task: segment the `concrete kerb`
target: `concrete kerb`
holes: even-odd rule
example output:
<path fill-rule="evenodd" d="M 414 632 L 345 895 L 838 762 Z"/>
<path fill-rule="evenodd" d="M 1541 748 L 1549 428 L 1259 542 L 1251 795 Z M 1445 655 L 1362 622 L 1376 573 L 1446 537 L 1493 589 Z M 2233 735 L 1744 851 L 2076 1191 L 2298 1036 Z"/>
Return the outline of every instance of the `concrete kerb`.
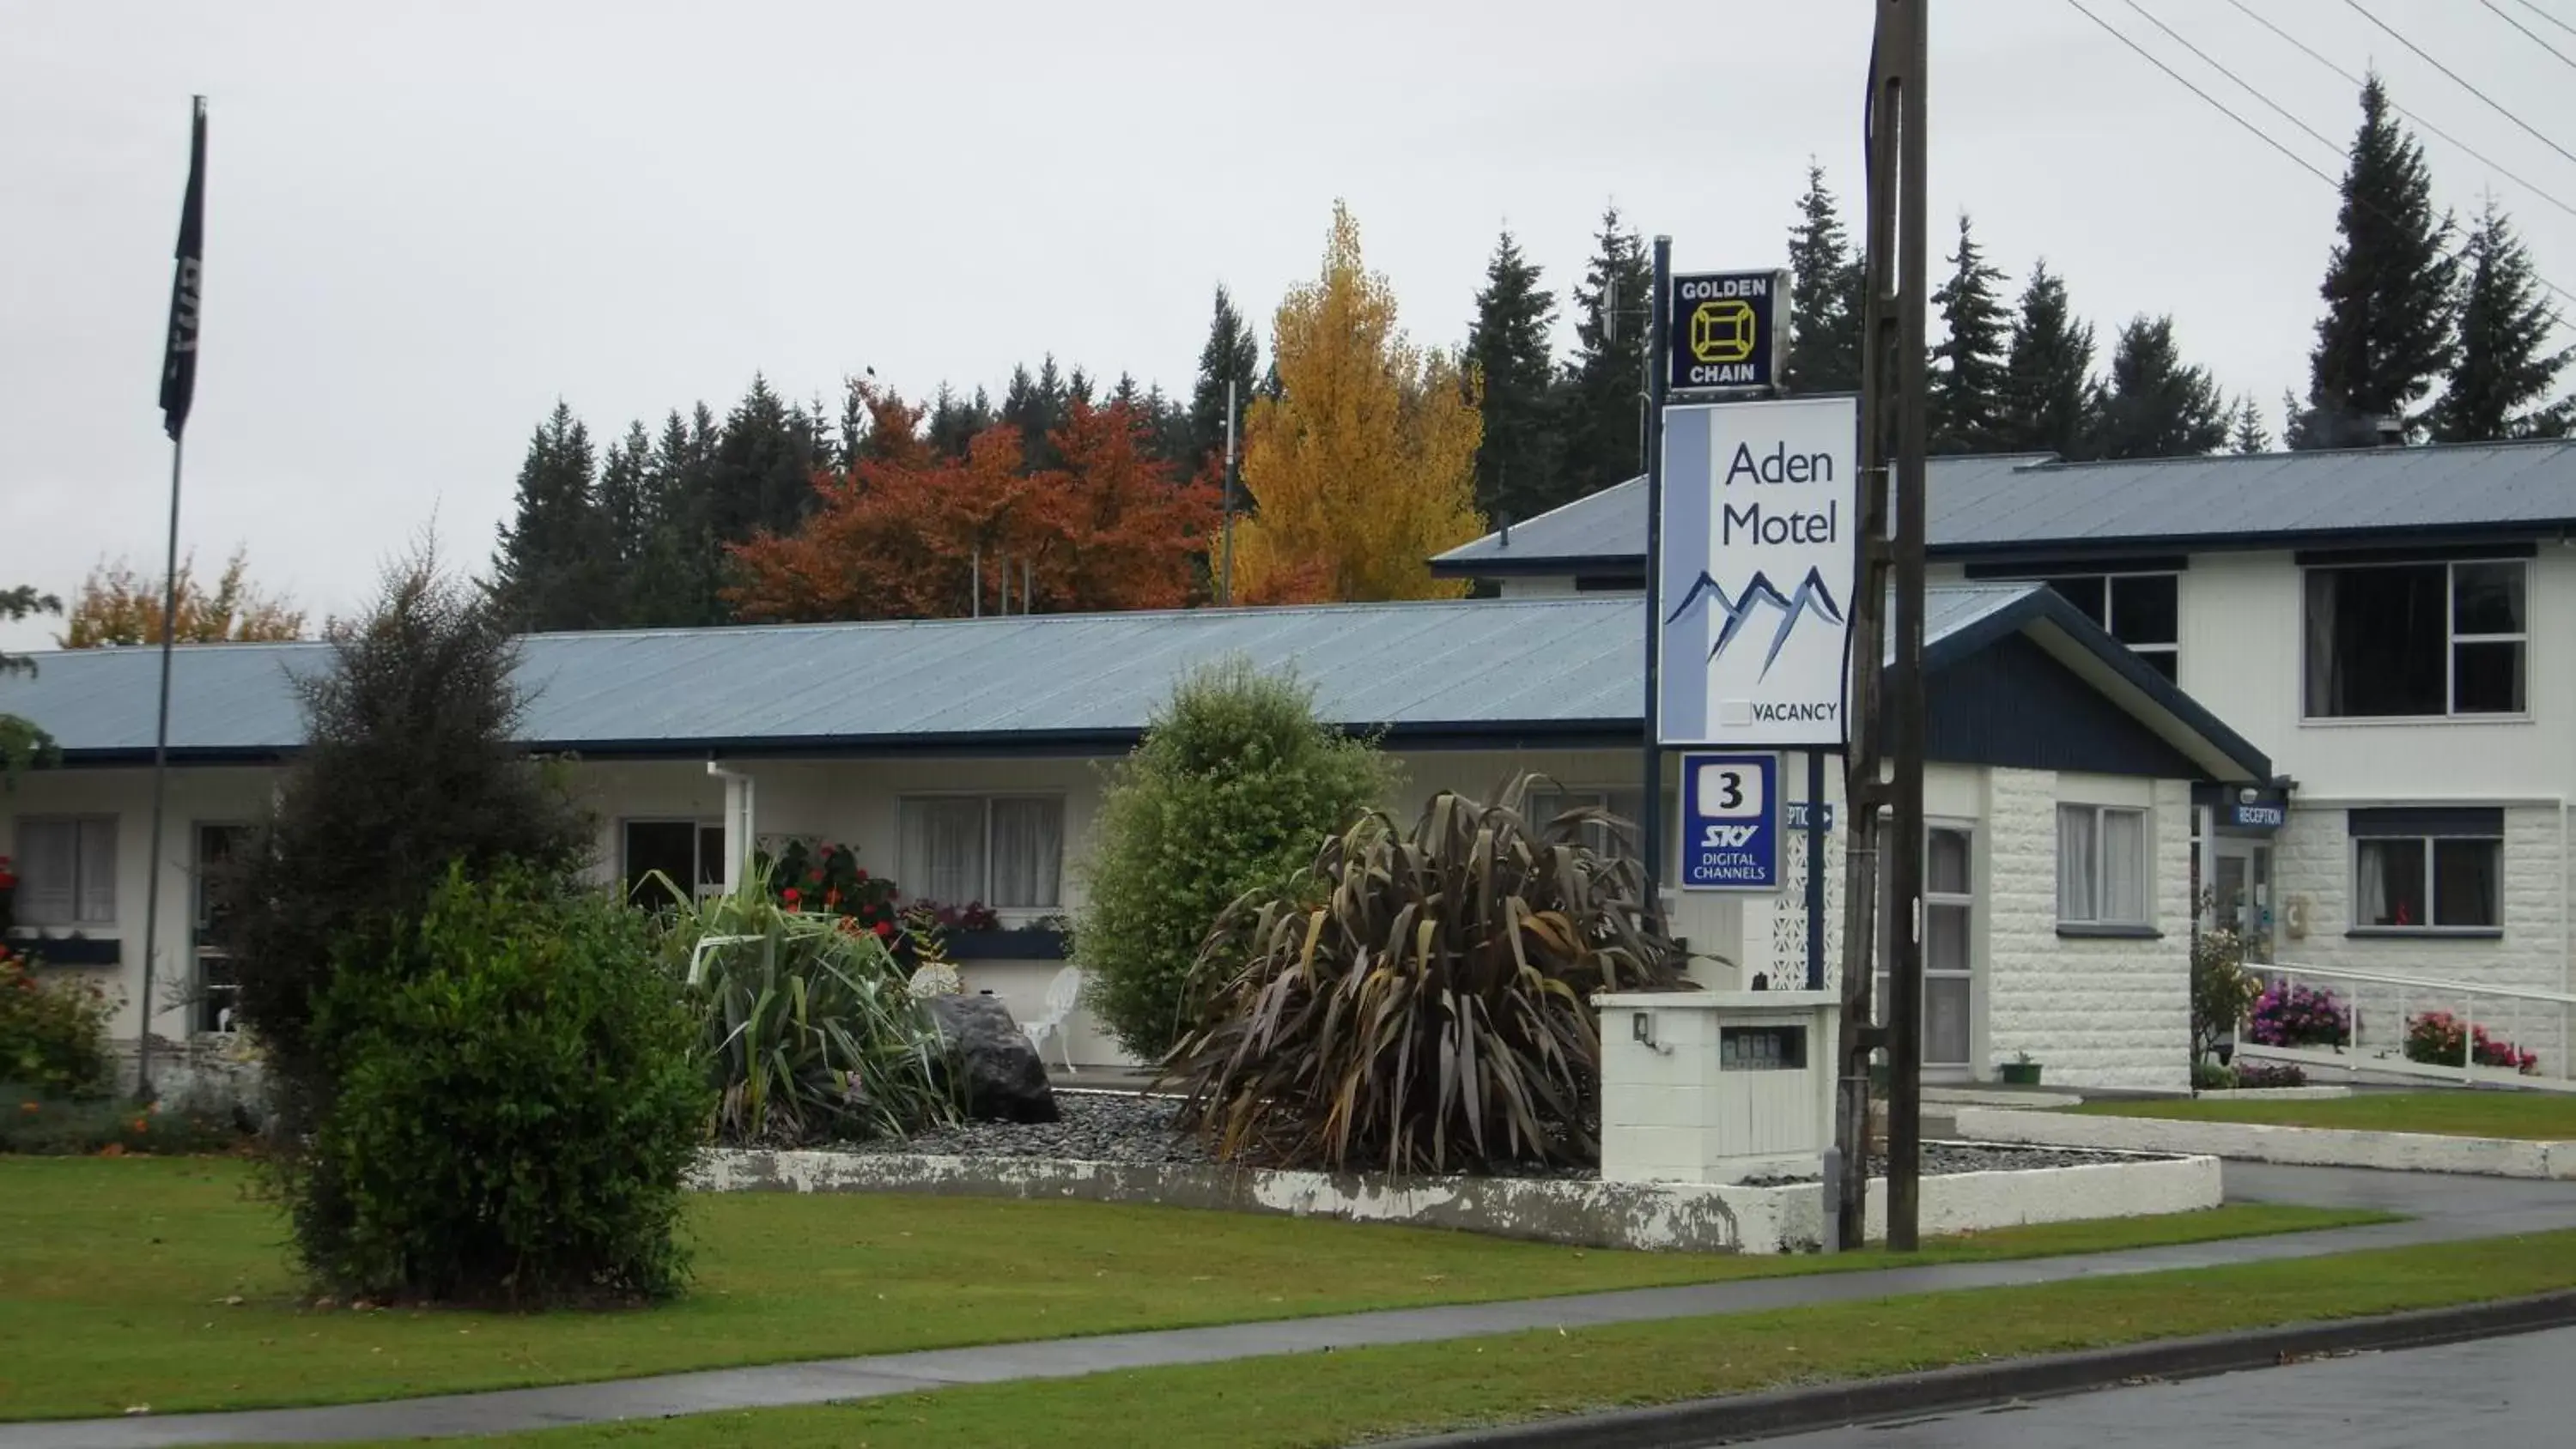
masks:
<path fill-rule="evenodd" d="M 2271 1367 L 2309 1356 L 2409 1349 L 2576 1325 L 2576 1291 L 2338 1322 L 2306 1323 L 1805 1387 L 1397 1441 L 1388 1449 L 1682 1449 L 2080 1393 L 2145 1380 L 2194 1378 Z"/>
<path fill-rule="evenodd" d="M 1375 1174 L 1262 1170 L 1185 1163 L 1133 1164 L 1035 1158 L 992 1158 L 722 1150 L 704 1153 L 690 1185 L 705 1191 L 878 1192 L 1139 1203 L 1452 1229 L 1587 1247 L 1657 1251 L 1776 1253 L 1811 1250 L 1823 1239 L 1822 1190 L 1815 1182 L 1774 1186 L 1520 1178 L 1396 1178 Z M 2116 1162 L 1928 1176 L 1921 1185 L 1921 1228 L 1936 1235 L 2051 1222 L 2156 1215 L 2216 1207 L 2224 1199 L 2220 1165 L 2216 1157 L 2133 1153 Z M 1867 1216 L 1873 1238 L 1885 1235 L 1884 1181 L 1873 1178 Z"/>
<path fill-rule="evenodd" d="M 2576 1142 L 2481 1138 L 2155 1118 L 1971 1109 L 1957 1113 L 1955 1130 L 1966 1139 L 2010 1144 L 2215 1155 L 2222 1158 L 2287 1164 L 2539 1179 L 2576 1180 Z"/>

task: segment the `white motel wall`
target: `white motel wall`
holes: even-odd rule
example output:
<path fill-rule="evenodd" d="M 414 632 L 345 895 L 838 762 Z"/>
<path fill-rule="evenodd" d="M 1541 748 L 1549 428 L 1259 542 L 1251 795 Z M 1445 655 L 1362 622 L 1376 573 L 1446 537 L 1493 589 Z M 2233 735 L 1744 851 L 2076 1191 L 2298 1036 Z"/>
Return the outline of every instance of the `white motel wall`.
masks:
<path fill-rule="evenodd" d="M 1966 1054 L 1931 1069 L 1954 1079 L 1984 1079 L 2023 1051 L 2043 1063 L 2053 1084 L 2181 1089 L 2186 1083 L 2192 813 L 2189 782 L 1936 763 L 1927 777 L 1928 817 L 1966 843 L 1967 891 L 1944 897 L 1966 918 L 1953 980 L 1965 978 Z M 899 803 L 907 796 L 966 792 L 1060 797 L 1065 851 L 1060 905 L 1003 912 L 1006 927 L 1078 909 L 1084 894 L 1083 859 L 1112 757 L 1009 757 L 720 762 L 755 781 L 753 830 L 768 845 L 790 836 L 849 843 L 872 873 L 900 877 Z M 83 937 L 119 942 L 120 965 L 80 969 L 124 1000 L 114 1030 L 130 1040 L 139 1029 L 150 802 L 148 770 L 87 768 L 29 773 L 0 803 L 0 842 L 13 842 L 19 818 L 74 816 L 115 820 L 113 918 L 81 926 Z M 188 1037 L 196 1017 L 178 1001 L 193 983 L 194 843 L 198 826 L 249 822 L 266 809 L 276 776 L 272 767 L 174 767 L 161 872 L 162 963 L 152 1029 L 165 1039 Z M 1761 973 L 1782 988 L 1800 984 L 1805 962 L 1804 837 L 1789 832 L 1778 895 L 1683 892 L 1674 898 L 1674 924 L 1702 960 L 1695 974 L 1711 988 L 1736 989 Z M 2056 918 L 2060 805 L 2144 808 L 2148 813 L 2150 927 L 2107 937 L 2061 926 Z M 583 763 L 573 768 L 581 795 L 599 822 L 597 874 L 603 885 L 621 877 L 624 822 L 689 819 L 719 827 L 727 816 L 726 782 L 695 761 Z M 1405 782 L 1391 813 L 1408 825 L 1430 794 L 1445 787 L 1478 797 L 1517 770 L 1547 774 L 1570 795 L 1633 793 L 1638 756 L 1631 750 L 1427 750 L 1398 756 Z M 993 991 L 1023 1020 L 1038 1013 L 1059 960 L 963 961 L 968 989 Z M 1066 1045 L 1080 1066 L 1129 1065 L 1116 1043 L 1083 1011 L 1071 1024 Z M 1839 982 L 1840 831 L 1827 836 L 1827 979 Z M 1782 789 L 1801 797 L 1805 771 L 1794 755 L 1783 761 Z M 1840 802 L 1839 768 L 1828 771 L 1828 799 Z M 1667 763 L 1667 802 L 1678 787 L 1678 763 Z"/>
<path fill-rule="evenodd" d="M 2386 719 L 2308 718 L 2303 690 L 2305 565 L 2292 551 L 2194 552 L 2178 577 L 2180 686 L 2266 753 L 2293 782 L 2285 823 L 2273 835 L 2271 956 L 2278 963 L 2576 994 L 2576 729 L 2576 542 L 2542 544 L 2526 564 L 2525 710 L 2519 713 Z M 2358 856 L 2351 827 L 2353 811 L 2463 809 L 2500 811 L 2503 826 L 2498 923 L 2494 929 L 2456 932 L 2373 930 L 2355 914 Z M 2559 1068 L 2576 1042 L 2576 1026 L 2560 1008 L 2529 1007 L 2496 1029 Z M 2033 567 L 2031 575 L 2087 573 L 2086 565 Z M 2363 1008 L 2397 1009 L 2395 998 L 2364 993 Z M 1964 577 L 1958 566 L 1934 566 L 1935 584 Z M 2410 1010 L 2439 1009 L 2441 1001 L 2409 999 Z"/>

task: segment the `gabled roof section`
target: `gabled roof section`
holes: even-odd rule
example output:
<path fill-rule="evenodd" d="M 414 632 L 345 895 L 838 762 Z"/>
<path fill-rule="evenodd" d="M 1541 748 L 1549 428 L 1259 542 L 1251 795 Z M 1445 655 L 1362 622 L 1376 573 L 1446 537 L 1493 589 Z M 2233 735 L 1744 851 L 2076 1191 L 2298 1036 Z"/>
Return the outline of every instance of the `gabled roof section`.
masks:
<path fill-rule="evenodd" d="M 1632 742 L 1641 721 L 1644 605 L 1631 595 L 537 635 L 525 639 L 518 680 L 530 694 L 522 736 L 532 748 L 613 757 L 1061 753 L 1123 748 L 1134 742 L 1186 668 L 1238 653 L 1262 669 L 1292 668 L 1314 687 L 1321 717 L 1416 747 Z M 1936 672 L 2008 635 L 2028 635 L 2217 779 L 2268 778 L 2268 761 L 2052 593 L 2027 583 L 1939 586 L 1927 594 L 1927 667 Z M 184 763 L 256 762 L 290 755 L 303 740 L 293 679 L 330 664 L 326 645 L 195 645 L 174 650 L 171 755 Z M 145 764 L 151 753 L 158 652 L 118 648 L 37 654 L 38 674 L 0 680 L 0 712 L 22 714 L 55 735 L 69 765 Z"/>
<path fill-rule="evenodd" d="M 1969 558 L 2542 537 L 2576 532 L 2576 440 L 2067 463 L 2042 454 L 1936 458 L 1928 461 L 1927 546 L 1938 555 Z M 1433 558 L 1433 572 L 1449 577 L 1641 573 L 1646 531 L 1644 480 L 1632 479 L 1513 527 L 1508 545 L 1495 532 Z"/>

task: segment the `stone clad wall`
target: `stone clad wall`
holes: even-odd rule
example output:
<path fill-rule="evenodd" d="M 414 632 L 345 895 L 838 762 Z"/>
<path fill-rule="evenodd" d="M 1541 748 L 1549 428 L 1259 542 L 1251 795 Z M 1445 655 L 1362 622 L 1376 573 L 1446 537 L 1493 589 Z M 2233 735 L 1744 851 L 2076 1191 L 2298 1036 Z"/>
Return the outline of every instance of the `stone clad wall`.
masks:
<path fill-rule="evenodd" d="M 2189 1086 L 2190 790 L 2185 782 L 2114 781 L 1999 768 L 1990 774 L 1981 906 L 1987 947 L 1987 1056 L 1990 1063 L 2008 1062 L 2025 1050 L 2044 1067 L 2047 1084 L 2178 1090 Z M 2153 939 L 2061 938 L 2056 929 L 2056 806 L 2061 802 L 2128 803 L 2131 796 L 2152 806 L 2154 850 L 2150 890 L 2161 935 Z"/>
<path fill-rule="evenodd" d="M 2568 949 L 2561 893 L 2576 889 L 2576 862 L 2562 849 L 2560 811 L 2555 805 L 2505 808 L 2503 931 L 2499 938 L 2350 936 L 2353 858 L 2345 808 L 2295 805 L 2276 839 L 2275 955 L 2280 962 L 2554 992 L 2568 991 Z M 2563 1011 L 2531 1004 L 2490 1028 L 2543 1055 L 2544 1071 L 2565 1071 L 2570 1028 Z M 2401 1000 L 2394 991 L 2353 993 L 2363 1011 L 2403 1014 L 2437 1006 L 2457 1011 L 2458 1004 Z M 2294 938 L 2287 929 L 2288 913 L 2294 905 L 2305 912 L 2305 935 Z"/>

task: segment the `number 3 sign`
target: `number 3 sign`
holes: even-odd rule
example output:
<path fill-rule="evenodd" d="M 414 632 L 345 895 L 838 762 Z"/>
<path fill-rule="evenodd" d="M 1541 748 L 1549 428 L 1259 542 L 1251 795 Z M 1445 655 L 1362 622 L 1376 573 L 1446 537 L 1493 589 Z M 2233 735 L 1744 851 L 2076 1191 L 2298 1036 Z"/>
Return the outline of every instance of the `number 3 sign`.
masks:
<path fill-rule="evenodd" d="M 1727 755 L 1686 753 L 1683 757 L 1683 797 L 1682 886 L 1687 889 L 1761 891 L 1779 890 L 1779 813 L 1777 793 L 1778 756 L 1767 754 Z"/>

